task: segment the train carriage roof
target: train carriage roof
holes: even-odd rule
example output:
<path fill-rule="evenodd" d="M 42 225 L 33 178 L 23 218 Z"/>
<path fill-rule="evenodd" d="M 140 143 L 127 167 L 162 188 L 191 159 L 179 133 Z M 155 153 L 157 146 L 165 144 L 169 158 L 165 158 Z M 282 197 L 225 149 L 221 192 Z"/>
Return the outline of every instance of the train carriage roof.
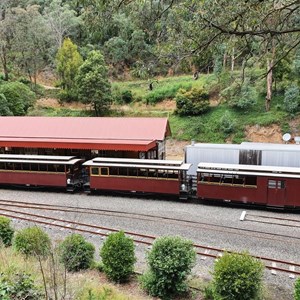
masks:
<path fill-rule="evenodd" d="M 281 177 L 296 178 L 300 178 L 300 168 L 296 167 L 287 167 L 269 166 L 253 165 L 231 164 L 206 163 L 198 163 L 197 173 L 203 172 L 223 174 L 238 175 L 247 175 L 264 176 Z"/>
<path fill-rule="evenodd" d="M 38 155 L 28 155 L 6 154 L 0 154 L 0 162 L 3 163 L 25 163 L 36 164 L 67 165 L 73 165 L 81 161 L 83 160 L 74 156 L 60 156 Z"/>
<path fill-rule="evenodd" d="M 94 158 L 94 159 L 87 161 L 83 163 L 84 166 L 95 167 L 118 167 L 146 169 L 177 170 L 188 170 L 192 164 L 183 163 L 183 161 L 165 160 L 157 160 L 139 159 L 141 160 L 133 159 L 129 159 L 109 158 Z"/>
<path fill-rule="evenodd" d="M 167 165 L 172 166 L 170 165 L 177 166 L 182 165 L 183 163 L 183 161 L 179 160 L 167 160 L 147 159 L 136 159 L 118 158 L 98 157 L 94 158 L 93 159 L 94 162 L 103 163 L 107 162 L 108 163 L 122 163 L 141 164 L 148 164 Z"/>

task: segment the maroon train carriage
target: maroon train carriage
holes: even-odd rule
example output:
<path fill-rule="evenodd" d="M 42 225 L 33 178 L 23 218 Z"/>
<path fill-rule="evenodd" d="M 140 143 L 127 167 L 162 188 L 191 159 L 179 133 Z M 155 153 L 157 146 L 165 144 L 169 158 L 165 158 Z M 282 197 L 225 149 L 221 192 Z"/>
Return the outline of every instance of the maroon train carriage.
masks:
<path fill-rule="evenodd" d="M 103 190 L 110 191 L 122 191 L 131 192 L 150 193 L 170 195 L 177 195 L 182 199 L 187 199 L 188 195 L 187 172 L 191 165 L 183 163 L 182 161 L 170 160 L 133 159 L 107 158 L 97 157 L 82 164 L 88 168 L 88 172 L 90 175 L 90 182 L 85 185 L 87 191 Z"/>
<path fill-rule="evenodd" d="M 35 155 L 24 155 L 0 154 L 0 184 L 11 185 L 40 186 L 65 187 L 67 191 L 74 191 L 77 186 L 80 185 L 81 180 L 80 165 L 83 160 L 73 157 L 75 156 L 57 156 Z"/>
<path fill-rule="evenodd" d="M 228 164 L 206 163 L 199 163 L 197 171 L 197 197 L 208 200 L 213 199 L 251 204 L 257 204 L 275 207 L 285 207 L 293 208 L 300 207 L 300 200 L 299 196 L 300 190 L 300 168 L 269 166 L 246 165 Z"/>

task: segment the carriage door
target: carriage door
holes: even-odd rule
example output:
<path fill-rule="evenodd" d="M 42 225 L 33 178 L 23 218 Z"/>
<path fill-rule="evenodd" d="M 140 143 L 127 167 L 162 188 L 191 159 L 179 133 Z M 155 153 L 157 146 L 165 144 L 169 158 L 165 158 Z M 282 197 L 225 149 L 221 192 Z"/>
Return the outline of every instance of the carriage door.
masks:
<path fill-rule="evenodd" d="M 286 182 L 285 180 L 273 179 L 268 179 L 268 193 L 267 197 L 268 197 L 267 205 L 276 206 L 284 206 L 285 204 L 286 186 Z"/>

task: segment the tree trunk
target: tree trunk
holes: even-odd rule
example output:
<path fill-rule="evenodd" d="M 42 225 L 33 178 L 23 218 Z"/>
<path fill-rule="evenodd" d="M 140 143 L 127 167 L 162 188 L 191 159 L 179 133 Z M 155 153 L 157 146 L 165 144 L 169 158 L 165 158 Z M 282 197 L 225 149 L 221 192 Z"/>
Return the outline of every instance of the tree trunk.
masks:
<path fill-rule="evenodd" d="M 267 71 L 268 69 L 267 78 L 267 94 L 265 100 L 265 107 L 266 111 L 269 111 L 270 109 L 271 102 L 272 96 L 272 92 L 273 74 L 273 70 L 275 54 L 275 50 L 274 39 L 272 42 L 272 57 L 267 59 Z"/>
<path fill-rule="evenodd" d="M 4 80 L 7 81 L 8 81 L 9 77 L 9 72 L 7 66 L 6 50 L 5 47 L 2 47 L 2 52 L 1 59 L 4 75 Z"/>
<path fill-rule="evenodd" d="M 245 79 L 245 74 L 246 60 L 244 59 L 243 58 L 242 65 L 241 71 L 242 70 L 241 76 L 241 80 L 242 84 L 244 83 Z"/>
<path fill-rule="evenodd" d="M 227 53 L 226 50 L 223 56 L 223 71 L 227 70 L 226 69 L 227 59 Z"/>
<path fill-rule="evenodd" d="M 233 47 L 231 58 L 231 72 L 235 71 L 234 70 L 235 64 L 235 50 Z"/>

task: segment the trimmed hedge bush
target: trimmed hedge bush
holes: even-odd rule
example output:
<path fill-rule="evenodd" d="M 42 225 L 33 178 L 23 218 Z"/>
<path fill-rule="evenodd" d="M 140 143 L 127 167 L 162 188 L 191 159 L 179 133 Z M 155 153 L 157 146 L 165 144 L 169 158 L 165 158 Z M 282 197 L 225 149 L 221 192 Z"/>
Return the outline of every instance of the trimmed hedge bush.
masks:
<path fill-rule="evenodd" d="M 9 218 L 2 216 L 0 216 L 0 242 L 1 242 L 6 246 L 10 246 L 12 242 L 12 239 L 14 234 L 14 230 L 10 225 L 11 220 Z"/>
<path fill-rule="evenodd" d="M 262 279 L 264 267 L 261 261 L 254 258 L 247 253 L 232 253 L 234 254 L 225 253 L 219 260 L 215 262 L 213 277 L 213 290 L 215 299 L 238 300 L 250 300 L 259 299 L 262 286 Z"/>
<path fill-rule="evenodd" d="M 188 287 L 186 281 L 187 277 L 191 272 L 191 270 L 194 265 L 196 258 L 196 253 L 193 247 L 193 242 L 177 237 L 163 237 L 156 240 L 153 245 L 152 249 L 147 256 L 147 261 L 150 268 L 141 278 L 141 283 L 144 289 L 146 289 L 151 296 L 159 297 L 163 299 L 168 299 L 173 296 L 181 294 L 187 291 Z"/>
<path fill-rule="evenodd" d="M 60 260 L 64 265 L 68 271 L 74 272 L 90 268 L 93 262 L 94 255 L 95 249 L 94 245 L 86 241 L 82 235 L 78 234 L 72 234 L 65 239 L 58 247 L 59 252 Z"/>
<path fill-rule="evenodd" d="M 51 246 L 51 242 L 48 234 L 44 232 L 41 228 L 37 226 L 32 226 L 34 227 L 29 227 L 17 232 L 13 241 L 13 245 L 16 250 L 21 253 L 27 256 L 38 256 L 45 257 L 50 254 Z"/>
<path fill-rule="evenodd" d="M 132 239 L 128 237 L 126 237 L 123 231 L 118 232 L 110 234 L 104 243 L 101 249 L 100 254 L 103 264 L 103 270 L 108 278 L 116 282 L 124 282 L 128 280 L 129 276 L 133 273 L 134 269 L 134 264 L 136 261 L 134 250 L 134 243 Z"/>

